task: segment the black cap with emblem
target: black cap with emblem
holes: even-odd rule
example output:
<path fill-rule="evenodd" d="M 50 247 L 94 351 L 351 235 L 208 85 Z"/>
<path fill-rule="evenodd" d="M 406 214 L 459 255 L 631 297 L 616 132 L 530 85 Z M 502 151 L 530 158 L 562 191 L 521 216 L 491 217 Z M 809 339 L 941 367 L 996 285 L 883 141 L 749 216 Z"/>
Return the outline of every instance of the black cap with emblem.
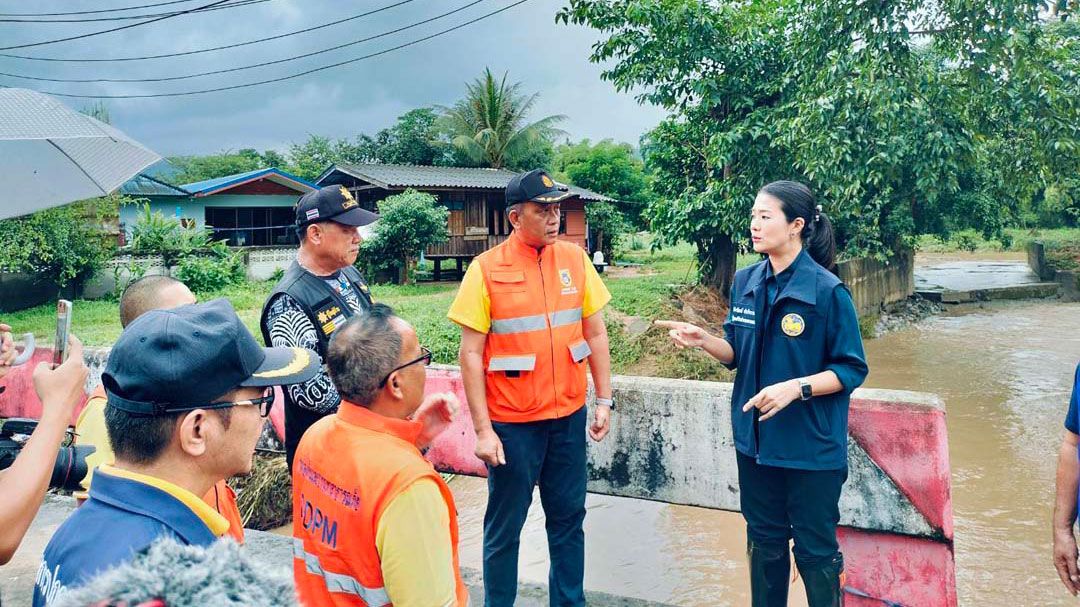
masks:
<path fill-rule="evenodd" d="M 506 204 L 511 205 L 523 202 L 530 201 L 542 204 L 548 204 L 560 202 L 573 195 L 567 186 L 556 182 L 543 169 L 536 169 L 526 173 L 515 175 L 510 181 L 506 189 Z"/>
<path fill-rule="evenodd" d="M 361 208 L 352 195 L 345 187 L 338 185 L 324 187 L 306 194 L 299 199 L 296 208 L 296 224 L 298 228 L 302 228 L 313 223 L 330 220 L 349 226 L 366 226 L 378 220 L 380 215 Z"/>

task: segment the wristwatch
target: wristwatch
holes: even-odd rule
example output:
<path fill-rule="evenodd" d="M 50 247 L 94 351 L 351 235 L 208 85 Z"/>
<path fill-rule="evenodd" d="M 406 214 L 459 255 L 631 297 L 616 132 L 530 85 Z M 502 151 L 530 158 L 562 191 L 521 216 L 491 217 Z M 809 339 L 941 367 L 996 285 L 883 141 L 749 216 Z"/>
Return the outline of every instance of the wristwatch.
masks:
<path fill-rule="evenodd" d="M 608 406 L 612 411 L 614 410 L 613 399 L 607 398 L 597 397 L 595 400 L 596 404 L 599 405 Z"/>
<path fill-rule="evenodd" d="M 813 395 L 813 391 L 812 386 L 809 381 L 804 378 L 800 378 L 797 380 L 800 387 L 800 399 L 803 401 L 807 401 L 811 399 Z"/>

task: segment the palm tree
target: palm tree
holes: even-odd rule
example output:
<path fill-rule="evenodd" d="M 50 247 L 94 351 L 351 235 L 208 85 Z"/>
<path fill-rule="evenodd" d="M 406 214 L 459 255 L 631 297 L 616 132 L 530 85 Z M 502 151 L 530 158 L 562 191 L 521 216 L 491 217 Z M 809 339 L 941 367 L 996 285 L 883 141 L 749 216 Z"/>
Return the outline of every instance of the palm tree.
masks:
<path fill-rule="evenodd" d="M 531 123 L 525 122 L 539 95 L 525 95 L 520 92 L 521 83 L 507 83 L 507 73 L 498 81 L 488 67 L 482 76 L 466 86 L 466 96 L 449 108 L 442 108 L 442 126 L 450 135 L 453 146 L 473 162 L 495 168 L 503 168 L 539 146 L 550 144 L 555 138 L 566 134 L 556 126 L 567 118 L 562 115 L 547 116 Z"/>

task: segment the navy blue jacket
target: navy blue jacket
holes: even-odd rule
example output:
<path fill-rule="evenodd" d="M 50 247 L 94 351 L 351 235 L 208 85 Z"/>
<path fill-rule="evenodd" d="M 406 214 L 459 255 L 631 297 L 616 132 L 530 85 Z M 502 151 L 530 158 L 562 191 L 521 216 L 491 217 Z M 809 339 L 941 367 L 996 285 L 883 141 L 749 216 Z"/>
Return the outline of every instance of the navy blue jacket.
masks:
<path fill-rule="evenodd" d="M 838 278 L 813 260 L 804 249 L 780 278 L 787 278 L 772 304 L 768 303 L 767 280 L 774 280 L 768 259 L 736 273 L 731 294 L 731 309 L 724 326 L 725 338 L 732 346 L 736 356 L 728 368 L 737 369 L 731 406 L 734 439 L 737 450 L 764 465 L 810 470 L 842 469 L 847 466 L 848 411 L 850 394 L 863 382 L 868 372 L 855 309 L 850 294 Z M 826 370 L 834 371 L 842 384 L 842 391 L 831 395 L 817 396 L 806 402 L 797 399 L 773 417 L 763 422 L 758 421 L 759 413 L 755 408 L 745 414 L 741 407 L 763 388 L 788 380 L 816 374 Z"/>
<path fill-rule="evenodd" d="M 94 474 L 89 499 L 58 528 L 45 549 L 42 563 L 37 574 L 33 602 L 34 607 L 40 607 L 51 603 L 68 589 L 77 587 L 91 580 L 100 572 L 130 560 L 133 556 L 145 550 L 159 537 L 169 536 L 184 544 L 204 546 L 211 544 L 218 539 L 196 513 L 177 498 L 156 487 L 133 480 L 108 474 L 99 469 Z"/>

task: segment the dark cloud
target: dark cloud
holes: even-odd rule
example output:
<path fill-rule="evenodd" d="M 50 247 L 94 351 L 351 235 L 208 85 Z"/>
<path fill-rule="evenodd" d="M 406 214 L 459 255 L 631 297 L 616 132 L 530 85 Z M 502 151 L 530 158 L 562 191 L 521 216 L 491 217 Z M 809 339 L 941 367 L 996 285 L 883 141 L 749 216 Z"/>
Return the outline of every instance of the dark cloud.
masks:
<path fill-rule="evenodd" d="M 553 23 L 561 0 L 530 0 L 524 4 L 466 28 L 390 54 L 281 83 L 188 97 L 106 101 L 115 125 L 165 155 L 213 152 L 244 147 L 282 149 L 313 134 L 345 138 L 386 127 L 402 112 L 423 105 L 450 104 L 462 95 L 464 82 L 478 76 L 486 65 L 523 83 L 523 91 L 541 93 L 534 115 L 567 114 L 565 126 L 572 138 L 611 139 L 634 142 L 664 116 L 659 109 L 640 105 L 599 78 L 601 69 L 586 60 L 597 37 L 594 31 Z M 393 0 L 350 2 L 322 0 L 271 0 L 260 4 L 174 18 L 147 26 L 71 42 L 4 52 L 46 57 L 111 57 L 168 53 L 227 44 L 303 28 L 391 4 Z M 67 78 L 148 78 L 215 70 L 293 56 L 376 34 L 436 15 L 466 4 L 468 0 L 415 0 L 409 4 L 364 19 L 299 36 L 226 51 L 144 62 L 79 64 L 44 63 L 0 57 L 0 72 Z M 438 31 L 509 4 L 511 0 L 485 0 L 466 11 L 402 33 L 303 60 L 236 73 L 161 83 L 72 84 L 29 81 L 0 76 L 0 85 L 75 93 L 133 94 L 178 91 L 225 86 L 276 77 L 382 50 Z M 0 24 L 0 47 L 100 30 L 129 21 L 81 24 Z M 132 0 L 97 0 L 59 3 L 0 2 L 2 13 L 62 10 L 86 10 L 149 3 Z M 93 100 L 64 99 L 78 108 Z M 194 0 L 179 7 L 200 6 L 210 0 Z"/>

